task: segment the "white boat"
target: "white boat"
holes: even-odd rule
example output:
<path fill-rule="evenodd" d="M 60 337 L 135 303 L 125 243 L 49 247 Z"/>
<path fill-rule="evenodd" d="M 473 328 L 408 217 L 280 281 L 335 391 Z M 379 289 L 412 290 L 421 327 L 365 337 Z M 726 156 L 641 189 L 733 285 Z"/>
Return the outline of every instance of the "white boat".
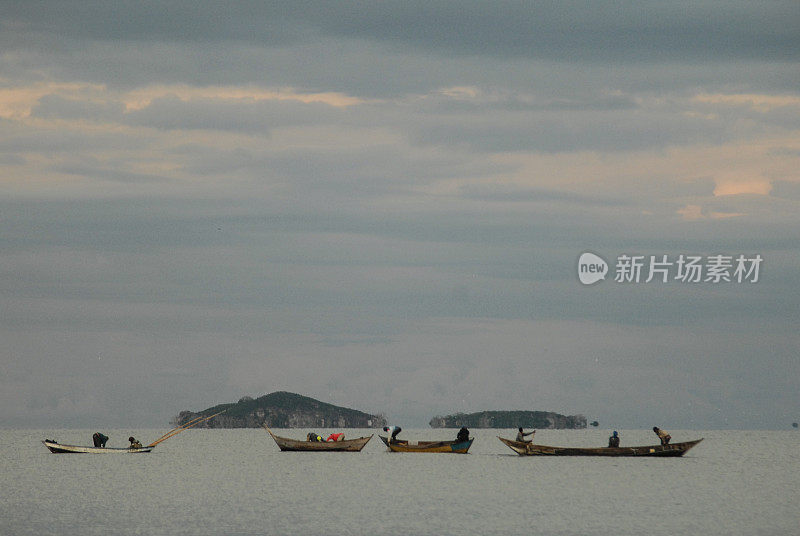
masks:
<path fill-rule="evenodd" d="M 96 447 L 69 445 L 62 444 L 48 438 L 41 442 L 53 453 L 88 453 L 95 454 L 118 453 L 146 453 L 151 452 L 156 445 L 200 423 L 211 419 L 225 412 L 225 410 L 209 416 L 200 416 L 185 424 L 171 430 L 159 438 L 148 445 L 137 448 L 130 447 L 126 448 L 116 448 Z"/>
<path fill-rule="evenodd" d="M 139 448 L 111 448 L 68 445 L 61 444 L 55 441 L 46 439 L 41 442 L 53 453 L 90 453 L 95 454 L 118 453 L 147 453 L 152 451 L 155 446 L 146 446 Z"/>

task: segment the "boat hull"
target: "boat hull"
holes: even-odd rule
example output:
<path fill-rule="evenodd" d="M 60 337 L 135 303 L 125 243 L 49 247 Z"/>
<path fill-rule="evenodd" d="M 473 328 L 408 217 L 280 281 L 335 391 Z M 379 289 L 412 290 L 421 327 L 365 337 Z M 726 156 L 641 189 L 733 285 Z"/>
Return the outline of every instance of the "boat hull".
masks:
<path fill-rule="evenodd" d="M 410 443 L 405 440 L 399 440 L 392 442 L 385 436 L 378 436 L 390 450 L 394 452 L 410 452 L 433 453 L 467 453 L 474 439 L 472 438 L 467 441 L 431 441 L 414 443 Z"/>
<path fill-rule="evenodd" d="M 275 441 L 281 451 L 308 452 L 360 452 L 373 436 L 363 437 L 350 440 L 346 440 L 333 442 L 315 442 L 298 440 L 277 436 L 268 429 L 267 430 Z"/>
<path fill-rule="evenodd" d="M 44 440 L 41 442 L 53 453 L 78 453 L 101 454 L 126 453 L 130 454 L 139 453 L 148 453 L 152 451 L 154 447 L 148 446 L 137 449 L 125 448 L 105 448 L 84 446 L 68 445 L 61 444 L 54 441 Z"/>
<path fill-rule="evenodd" d="M 559 447 L 540 445 L 531 443 L 519 442 L 497 436 L 501 441 L 521 456 L 591 456 L 624 457 L 644 456 L 651 457 L 681 457 L 689 450 L 703 440 L 702 438 L 694 441 L 664 445 L 657 445 L 630 447 L 607 447 L 591 448 Z"/>

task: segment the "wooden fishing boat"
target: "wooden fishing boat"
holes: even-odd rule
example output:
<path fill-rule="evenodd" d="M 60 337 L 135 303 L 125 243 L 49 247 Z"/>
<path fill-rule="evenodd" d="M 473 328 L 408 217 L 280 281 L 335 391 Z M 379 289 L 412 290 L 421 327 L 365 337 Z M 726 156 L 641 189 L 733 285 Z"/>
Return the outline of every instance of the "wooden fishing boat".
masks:
<path fill-rule="evenodd" d="M 374 435 L 347 440 L 323 442 L 319 442 L 303 440 L 297 440 L 274 435 L 269 428 L 265 427 L 266 430 L 275 441 L 281 451 L 329 452 L 360 452 Z"/>
<path fill-rule="evenodd" d="M 683 456 L 689 450 L 703 440 L 702 438 L 697 440 L 686 442 L 663 445 L 657 445 L 630 447 L 604 447 L 592 448 L 558 447 L 539 445 L 528 442 L 519 442 L 497 436 L 499 440 L 521 456 L 608 456 L 613 457 L 630 456 L 675 457 Z"/>
<path fill-rule="evenodd" d="M 55 441 L 46 439 L 41 442 L 53 453 L 89 453 L 93 454 L 102 453 L 148 453 L 153 450 L 154 446 L 146 446 L 138 449 L 126 448 L 118 448 L 94 447 L 70 445 L 61 444 Z"/>
<path fill-rule="evenodd" d="M 474 438 L 464 441 L 453 440 L 451 441 L 420 441 L 415 443 L 411 443 L 406 440 L 399 440 L 391 441 L 386 437 L 378 435 L 379 437 L 387 446 L 392 452 L 411 452 L 434 453 L 467 453 L 473 442 Z"/>
<path fill-rule="evenodd" d="M 149 453 L 160 443 L 202 422 L 209 420 L 226 411 L 225 410 L 209 416 L 201 416 L 171 430 L 163 435 L 159 438 L 148 445 L 137 448 L 92 447 L 61 444 L 54 440 L 46 439 L 41 442 L 53 453 L 83 453 L 98 454 L 121 453 Z"/>

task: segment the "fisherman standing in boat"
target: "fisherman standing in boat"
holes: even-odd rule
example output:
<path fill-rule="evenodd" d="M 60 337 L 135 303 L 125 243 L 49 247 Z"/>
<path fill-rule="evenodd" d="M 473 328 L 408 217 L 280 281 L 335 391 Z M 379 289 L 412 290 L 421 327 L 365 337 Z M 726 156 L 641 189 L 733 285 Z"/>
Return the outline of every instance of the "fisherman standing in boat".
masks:
<path fill-rule="evenodd" d="M 619 447 L 620 443 L 620 438 L 617 431 L 615 430 L 612 435 L 612 436 L 609 437 L 608 447 L 611 448 L 615 448 Z"/>
<path fill-rule="evenodd" d="M 536 430 L 526 433 L 523 432 L 523 428 L 519 426 L 518 431 L 518 433 L 516 437 L 516 441 L 519 442 L 523 442 L 527 443 L 532 442 L 533 438 L 534 433 L 535 434 Z M 527 439 L 524 438 L 530 434 L 531 438 L 526 440 Z"/>
<path fill-rule="evenodd" d="M 402 430 L 399 426 L 387 426 L 383 428 L 383 431 L 391 434 L 390 441 L 390 443 L 395 443 L 397 442 L 396 437 Z"/>
<path fill-rule="evenodd" d="M 657 427 L 653 427 L 653 431 L 654 431 L 661 441 L 661 445 L 668 445 L 671 439 L 671 435 L 665 431 Z"/>
<path fill-rule="evenodd" d="M 128 440 L 129 440 L 130 444 L 129 448 L 132 449 L 140 449 L 142 448 L 142 444 L 132 436 L 130 436 Z"/>
<path fill-rule="evenodd" d="M 92 437 L 93 441 L 94 447 L 99 448 L 105 448 L 107 442 L 110 438 L 99 432 L 95 432 Z"/>

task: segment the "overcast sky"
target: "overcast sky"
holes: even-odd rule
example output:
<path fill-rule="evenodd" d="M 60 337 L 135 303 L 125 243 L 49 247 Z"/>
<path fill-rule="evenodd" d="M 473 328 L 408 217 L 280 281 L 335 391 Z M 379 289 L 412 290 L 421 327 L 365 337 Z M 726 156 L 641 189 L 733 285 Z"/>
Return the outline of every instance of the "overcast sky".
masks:
<path fill-rule="evenodd" d="M 165 427 L 176 413 L 283 389 L 388 417 L 396 425 L 421 428 L 433 415 L 509 408 L 581 413 L 609 428 L 787 428 L 800 414 L 800 2 L 651 1 L 581 2 L 465 1 L 343 2 L 65 1 L 0 1 L 0 427 Z M 762 257 L 757 280 L 685 283 L 671 270 L 666 281 L 615 282 L 619 256 L 701 256 Z M 578 257 L 589 250 L 609 263 L 607 279 L 587 287 L 578 280 Z"/>

